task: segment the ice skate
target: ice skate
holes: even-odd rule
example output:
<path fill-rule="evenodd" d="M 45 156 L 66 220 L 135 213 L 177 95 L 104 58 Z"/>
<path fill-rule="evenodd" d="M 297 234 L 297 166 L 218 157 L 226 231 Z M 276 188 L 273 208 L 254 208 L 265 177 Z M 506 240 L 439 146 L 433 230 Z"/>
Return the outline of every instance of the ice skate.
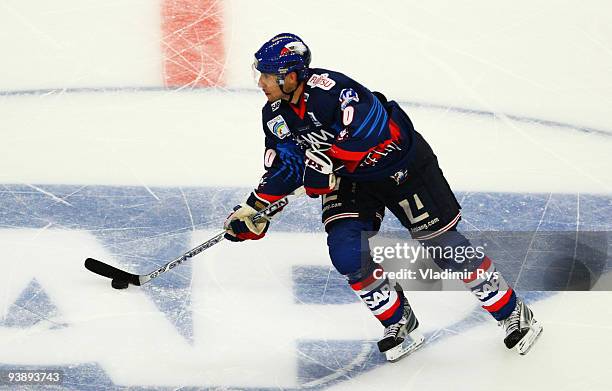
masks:
<path fill-rule="evenodd" d="M 406 298 L 404 298 L 403 316 L 400 321 L 385 328 L 384 335 L 382 339 L 378 342 L 379 351 L 385 354 L 388 361 L 394 362 L 418 349 L 423 344 L 424 338 L 422 334 L 417 330 L 419 323 Z"/>
<path fill-rule="evenodd" d="M 508 349 L 516 348 L 519 354 L 523 355 L 527 354 L 531 347 L 532 347 L 543 330 L 543 327 L 534 319 L 532 311 L 519 299 L 517 299 L 516 305 L 509 317 L 499 322 L 499 325 L 504 327 L 506 334 L 504 342 Z"/>

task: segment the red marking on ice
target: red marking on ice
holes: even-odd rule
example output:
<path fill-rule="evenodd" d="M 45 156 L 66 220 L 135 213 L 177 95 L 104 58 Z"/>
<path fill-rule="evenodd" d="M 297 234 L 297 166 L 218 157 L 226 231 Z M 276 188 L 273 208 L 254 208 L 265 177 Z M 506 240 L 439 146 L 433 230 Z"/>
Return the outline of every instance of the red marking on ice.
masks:
<path fill-rule="evenodd" d="M 218 0 L 162 0 L 162 41 L 164 76 L 164 84 L 169 87 L 200 87 L 223 86 L 225 56 L 223 32 L 223 3 Z"/>

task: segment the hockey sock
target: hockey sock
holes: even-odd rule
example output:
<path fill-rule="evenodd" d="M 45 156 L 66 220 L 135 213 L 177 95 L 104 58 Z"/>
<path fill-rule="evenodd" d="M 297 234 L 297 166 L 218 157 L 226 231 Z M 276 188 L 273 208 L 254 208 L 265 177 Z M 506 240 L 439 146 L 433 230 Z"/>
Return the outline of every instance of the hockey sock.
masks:
<path fill-rule="evenodd" d="M 464 284 L 477 298 L 482 304 L 482 308 L 489 312 L 498 321 L 508 317 L 515 307 L 516 303 L 516 295 L 514 291 L 508 284 L 503 277 L 500 272 L 496 270 L 495 266 L 489 257 L 485 255 L 480 264 L 476 269 L 470 272 L 468 277 L 463 280 Z"/>
<path fill-rule="evenodd" d="M 427 247 L 430 254 L 436 254 L 431 257 L 440 268 L 463 273 L 462 281 L 465 285 L 476 297 L 482 303 L 482 308 L 486 310 L 498 321 L 507 318 L 514 309 L 516 302 L 516 295 L 495 266 L 489 257 L 477 251 L 473 251 L 474 254 L 479 253 L 478 257 L 467 258 L 463 257 L 457 257 L 457 254 L 467 254 L 469 249 L 475 249 L 468 239 L 460 233 L 453 229 L 429 241 L 422 241 L 421 244 Z M 437 250 L 451 248 L 451 257 L 442 256 L 442 252 Z"/>
<path fill-rule="evenodd" d="M 403 302 L 404 298 L 403 293 L 397 291 L 391 287 L 388 278 L 380 278 L 382 275 L 382 268 L 377 268 L 372 272 L 367 274 L 365 278 L 358 280 L 349 282 L 353 290 L 372 312 L 375 317 L 386 327 L 397 322 L 401 319 L 403 312 Z"/>

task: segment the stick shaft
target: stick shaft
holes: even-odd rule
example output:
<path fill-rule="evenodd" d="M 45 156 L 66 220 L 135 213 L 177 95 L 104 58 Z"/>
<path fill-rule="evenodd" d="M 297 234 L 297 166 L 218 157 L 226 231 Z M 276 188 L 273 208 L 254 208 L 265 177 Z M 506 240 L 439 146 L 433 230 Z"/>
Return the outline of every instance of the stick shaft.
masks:
<path fill-rule="evenodd" d="M 143 275 L 140 275 L 127 272 L 93 258 L 87 258 L 85 262 L 85 267 L 90 271 L 108 278 L 122 280 L 138 286 L 145 284 L 172 269 L 178 266 L 187 260 L 197 255 L 224 240 L 225 231 L 221 231 L 211 238 L 199 245 L 186 252 L 177 258 L 167 263 L 155 270 Z M 268 219 L 276 212 L 287 205 L 290 199 L 298 197 L 305 193 L 304 187 L 300 187 L 290 194 L 274 202 L 253 216 L 253 221 L 257 222 L 263 219 Z"/>

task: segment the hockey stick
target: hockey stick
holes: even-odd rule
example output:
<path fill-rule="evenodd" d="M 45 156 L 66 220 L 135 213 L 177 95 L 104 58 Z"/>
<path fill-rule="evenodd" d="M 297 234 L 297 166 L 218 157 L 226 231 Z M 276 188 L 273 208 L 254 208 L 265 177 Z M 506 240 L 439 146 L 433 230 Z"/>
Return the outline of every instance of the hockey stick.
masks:
<path fill-rule="evenodd" d="M 133 285 L 140 286 L 156 278 L 160 275 L 170 270 L 198 254 L 224 240 L 225 230 L 217 234 L 208 240 L 155 270 L 147 274 L 142 275 L 134 274 L 127 272 L 95 259 L 89 257 L 85 261 L 85 268 L 97 274 L 111 279 L 120 282 L 128 283 Z M 253 221 L 257 222 L 263 218 L 267 218 L 271 215 L 287 205 L 290 199 L 297 198 L 305 193 L 304 187 L 300 187 L 290 194 L 280 199 L 273 203 L 253 216 Z"/>

